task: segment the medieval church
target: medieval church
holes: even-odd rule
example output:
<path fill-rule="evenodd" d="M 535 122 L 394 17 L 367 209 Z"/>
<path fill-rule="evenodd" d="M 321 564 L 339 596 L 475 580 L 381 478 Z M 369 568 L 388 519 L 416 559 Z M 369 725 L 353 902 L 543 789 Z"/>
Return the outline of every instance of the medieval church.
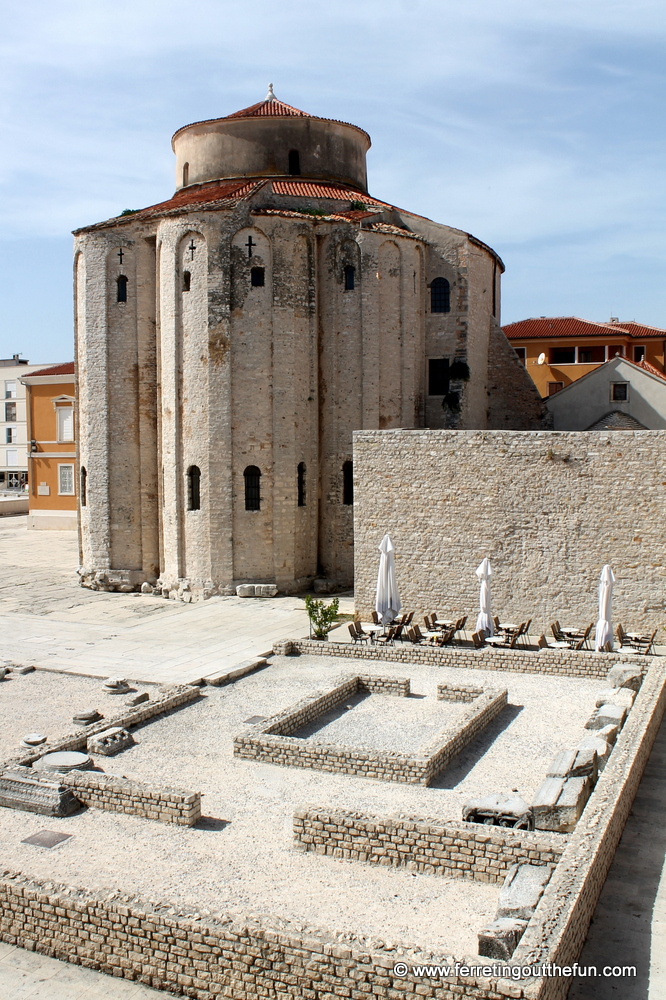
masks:
<path fill-rule="evenodd" d="M 276 584 L 281 593 L 297 592 L 316 583 L 324 591 L 353 583 L 353 430 L 382 428 L 537 429 L 543 426 L 543 406 L 531 380 L 499 328 L 501 260 L 491 248 L 468 234 L 395 207 L 368 195 L 365 161 L 371 138 L 358 126 L 312 116 L 276 99 L 271 86 L 266 100 L 226 117 L 187 125 L 175 133 L 176 192 L 168 201 L 75 232 L 76 359 L 78 391 L 81 582 L 95 589 L 133 590 L 147 582 L 173 597 L 189 600 L 232 592 L 244 582 Z"/>

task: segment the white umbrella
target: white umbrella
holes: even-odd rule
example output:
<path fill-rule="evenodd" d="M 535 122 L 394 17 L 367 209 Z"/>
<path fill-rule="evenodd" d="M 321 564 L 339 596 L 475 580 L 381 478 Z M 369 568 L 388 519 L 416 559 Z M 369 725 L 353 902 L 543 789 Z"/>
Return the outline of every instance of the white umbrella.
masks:
<path fill-rule="evenodd" d="M 595 638 L 595 650 L 600 652 L 609 640 L 612 647 L 613 639 L 613 634 L 611 621 L 612 615 L 612 594 L 615 578 L 611 567 L 607 563 L 602 570 L 599 585 L 599 618 L 596 625 Z"/>
<path fill-rule="evenodd" d="M 394 555 L 394 546 L 388 534 L 386 534 L 381 541 L 379 548 L 381 554 L 377 581 L 376 600 L 375 608 L 383 624 L 392 621 L 401 609 L 402 603 L 398 592 L 395 578 Z"/>
<path fill-rule="evenodd" d="M 480 612 L 477 618 L 476 627 L 477 632 L 483 631 L 487 636 L 491 636 L 495 634 L 493 621 L 491 614 L 490 579 L 492 575 L 491 567 L 488 559 L 484 558 L 481 563 L 475 571 L 480 583 L 480 595 L 479 602 Z"/>

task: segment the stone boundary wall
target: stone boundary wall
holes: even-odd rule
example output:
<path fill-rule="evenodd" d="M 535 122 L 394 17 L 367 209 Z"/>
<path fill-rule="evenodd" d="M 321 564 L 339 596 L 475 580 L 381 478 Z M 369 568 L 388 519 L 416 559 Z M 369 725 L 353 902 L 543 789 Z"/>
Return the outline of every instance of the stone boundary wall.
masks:
<path fill-rule="evenodd" d="M 70 789 L 84 805 L 99 809 L 133 815 L 148 819 L 192 827 L 201 817 L 201 794 L 188 792 L 166 787 L 159 788 L 145 783 L 92 771 L 68 772 L 62 776 L 62 784 Z"/>
<path fill-rule="evenodd" d="M 384 866 L 405 867 L 412 871 L 451 877 L 464 877 L 483 882 L 498 882 L 503 880 L 509 868 L 516 863 L 556 865 L 566 845 L 566 837 L 538 832 L 515 831 L 433 819 L 413 818 L 376 817 L 342 810 L 328 811 L 313 808 L 296 811 L 294 815 L 294 845 L 297 850 Z"/>
<path fill-rule="evenodd" d="M 348 659 L 357 659 L 412 664 L 563 676 L 605 680 L 609 670 L 617 663 L 628 663 L 639 666 L 644 673 L 651 658 L 625 652 L 603 653 L 552 649 L 536 651 L 485 648 L 480 650 L 461 646 L 440 647 L 415 645 L 408 643 L 391 647 L 362 646 L 350 643 L 324 642 L 303 639 L 291 641 L 294 651 L 309 655 L 336 656 Z"/>
<path fill-rule="evenodd" d="M 296 738 L 291 735 L 360 690 L 369 690 L 369 684 L 377 681 L 379 691 L 385 679 L 353 676 L 328 692 L 317 694 L 234 738 L 234 756 L 244 759 L 262 760 L 282 766 L 291 766 L 364 776 L 381 780 L 427 784 L 507 705 L 506 689 L 491 689 L 480 694 L 469 709 L 445 728 L 430 743 L 411 754 L 406 754 Z M 409 681 L 399 677 L 391 690 L 409 690 Z"/>
<path fill-rule="evenodd" d="M 451 620 L 478 607 L 479 585 L 474 571 L 485 556 L 493 567 L 492 594 L 494 612 L 504 620 L 518 622 L 533 618 L 532 633 L 544 632 L 556 618 L 563 624 L 583 626 L 596 621 L 598 581 L 603 564 L 611 563 L 616 575 L 613 603 L 614 622 L 649 633 L 666 619 L 666 538 L 664 534 L 666 430 L 572 432 L 489 430 L 395 430 L 357 430 L 353 436 L 354 486 L 354 567 L 356 610 L 365 618 L 374 607 L 379 543 L 388 530 L 395 546 L 396 578 L 404 609 L 429 614 L 434 609 Z"/>
<path fill-rule="evenodd" d="M 483 689 L 478 687 L 447 684 L 438 684 L 436 689 L 437 693 L 437 700 L 444 700 L 454 702 L 462 702 L 467 703 L 473 701 L 483 693 Z"/>
<path fill-rule="evenodd" d="M 650 668 L 614 749 L 555 871 L 512 959 L 513 963 L 521 965 L 538 964 L 544 961 L 562 966 L 571 965 L 580 955 L 593 914 L 666 708 L 666 667 L 660 658 L 652 658 Z M 525 989 L 526 996 L 540 1000 L 565 1000 L 570 983 L 568 979 L 550 978 Z"/>

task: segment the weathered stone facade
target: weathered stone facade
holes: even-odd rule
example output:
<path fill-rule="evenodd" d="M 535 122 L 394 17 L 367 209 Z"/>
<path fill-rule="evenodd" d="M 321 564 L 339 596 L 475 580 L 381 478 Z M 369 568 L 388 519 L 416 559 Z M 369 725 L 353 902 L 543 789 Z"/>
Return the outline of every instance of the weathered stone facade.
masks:
<path fill-rule="evenodd" d="M 666 494 L 663 472 L 666 437 L 665 431 L 557 432 L 395 430 L 382 432 L 362 431 L 355 433 L 355 608 L 367 617 L 373 608 L 381 537 L 389 530 L 396 549 L 396 575 L 404 609 L 428 613 L 434 609 L 450 619 L 466 612 L 474 622 L 480 592 L 475 570 L 483 557 L 489 557 L 493 571 L 491 587 L 493 613 L 516 624 L 532 618 L 531 634 L 547 630 L 556 618 L 563 625 L 586 625 L 598 619 L 598 581 L 603 564 L 611 563 L 616 577 L 613 595 L 613 623 L 650 632 L 663 623 L 666 606 L 666 552 L 662 518 Z"/>
<path fill-rule="evenodd" d="M 231 591 L 242 583 L 275 583 L 282 592 L 297 591 L 320 577 L 323 590 L 353 582 L 352 432 L 359 428 L 432 427 L 541 426 L 543 407 L 529 378 L 499 329 L 501 261 L 492 250 L 468 234 L 398 209 L 367 195 L 364 160 L 370 137 L 354 126 L 314 118 L 272 99 L 225 119 L 184 127 L 174 136 L 179 188 L 171 201 L 76 231 L 76 343 L 81 467 L 86 483 L 85 505 L 80 507 L 81 581 L 92 588 L 132 590 L 149 581 L 166 595 L 187 600 Z M 511 368 L 511 385 L 491 375 L 498 364 Z M 438 382 L 429 366 L 440 361 Z"/>

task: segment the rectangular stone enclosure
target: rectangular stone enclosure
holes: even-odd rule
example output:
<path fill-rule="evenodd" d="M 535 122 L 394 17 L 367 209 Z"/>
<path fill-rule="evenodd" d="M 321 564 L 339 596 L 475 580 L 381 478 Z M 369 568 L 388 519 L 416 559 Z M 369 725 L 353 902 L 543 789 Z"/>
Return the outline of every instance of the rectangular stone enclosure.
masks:
<path fill-rule="evenodd" d="M 328 692 L 318 693 L 234 738 L 234 755 L 241 758 L 261 760 L 284 766 L 294 766 L 400 782 L 428 785 L 450 762 L 470 742 L 500 713 L 507 703 L 507 689 L 467 690 L 471 705 L 452 721 L 444 725 L 442 731 L 424 747 L 416 748 L 413 754 L 384 751 L 324 742 L 311 742 L 292 735 L 358 693 L 363 692 L 408 697 L 410 692 L 409 679 L 362 675 L 355 675 L 344 680 Z"/>
<path fill-rule="evenodd" d="M 491 584 L 493 612 L 506 621 L 534 620 L 530 632 L 546 631 L 556 618 L 564 625 L 584 626 L 597 619 L 597 588 L 602 565 L 610 563 L 616 576 L 613 598 L 613 621 L 629 629 L 652 630 L 663 623 L 666 606 L 666 544 L 662 525 L 666 491 L 663 467 L 666 450 L 666 431 L 621 431 L 605 432 L 392 430 L 354 432 L 355 610 L 366 618 L 373 608 L 381 537 L 389 531 L 396 549 L 396 577 L 404 609 L 428 614 L 434 609 L 452 619 L 464 613 L 476 618 L 479 590 L 475 569 L 486 556 L 494 569 Z"/>

